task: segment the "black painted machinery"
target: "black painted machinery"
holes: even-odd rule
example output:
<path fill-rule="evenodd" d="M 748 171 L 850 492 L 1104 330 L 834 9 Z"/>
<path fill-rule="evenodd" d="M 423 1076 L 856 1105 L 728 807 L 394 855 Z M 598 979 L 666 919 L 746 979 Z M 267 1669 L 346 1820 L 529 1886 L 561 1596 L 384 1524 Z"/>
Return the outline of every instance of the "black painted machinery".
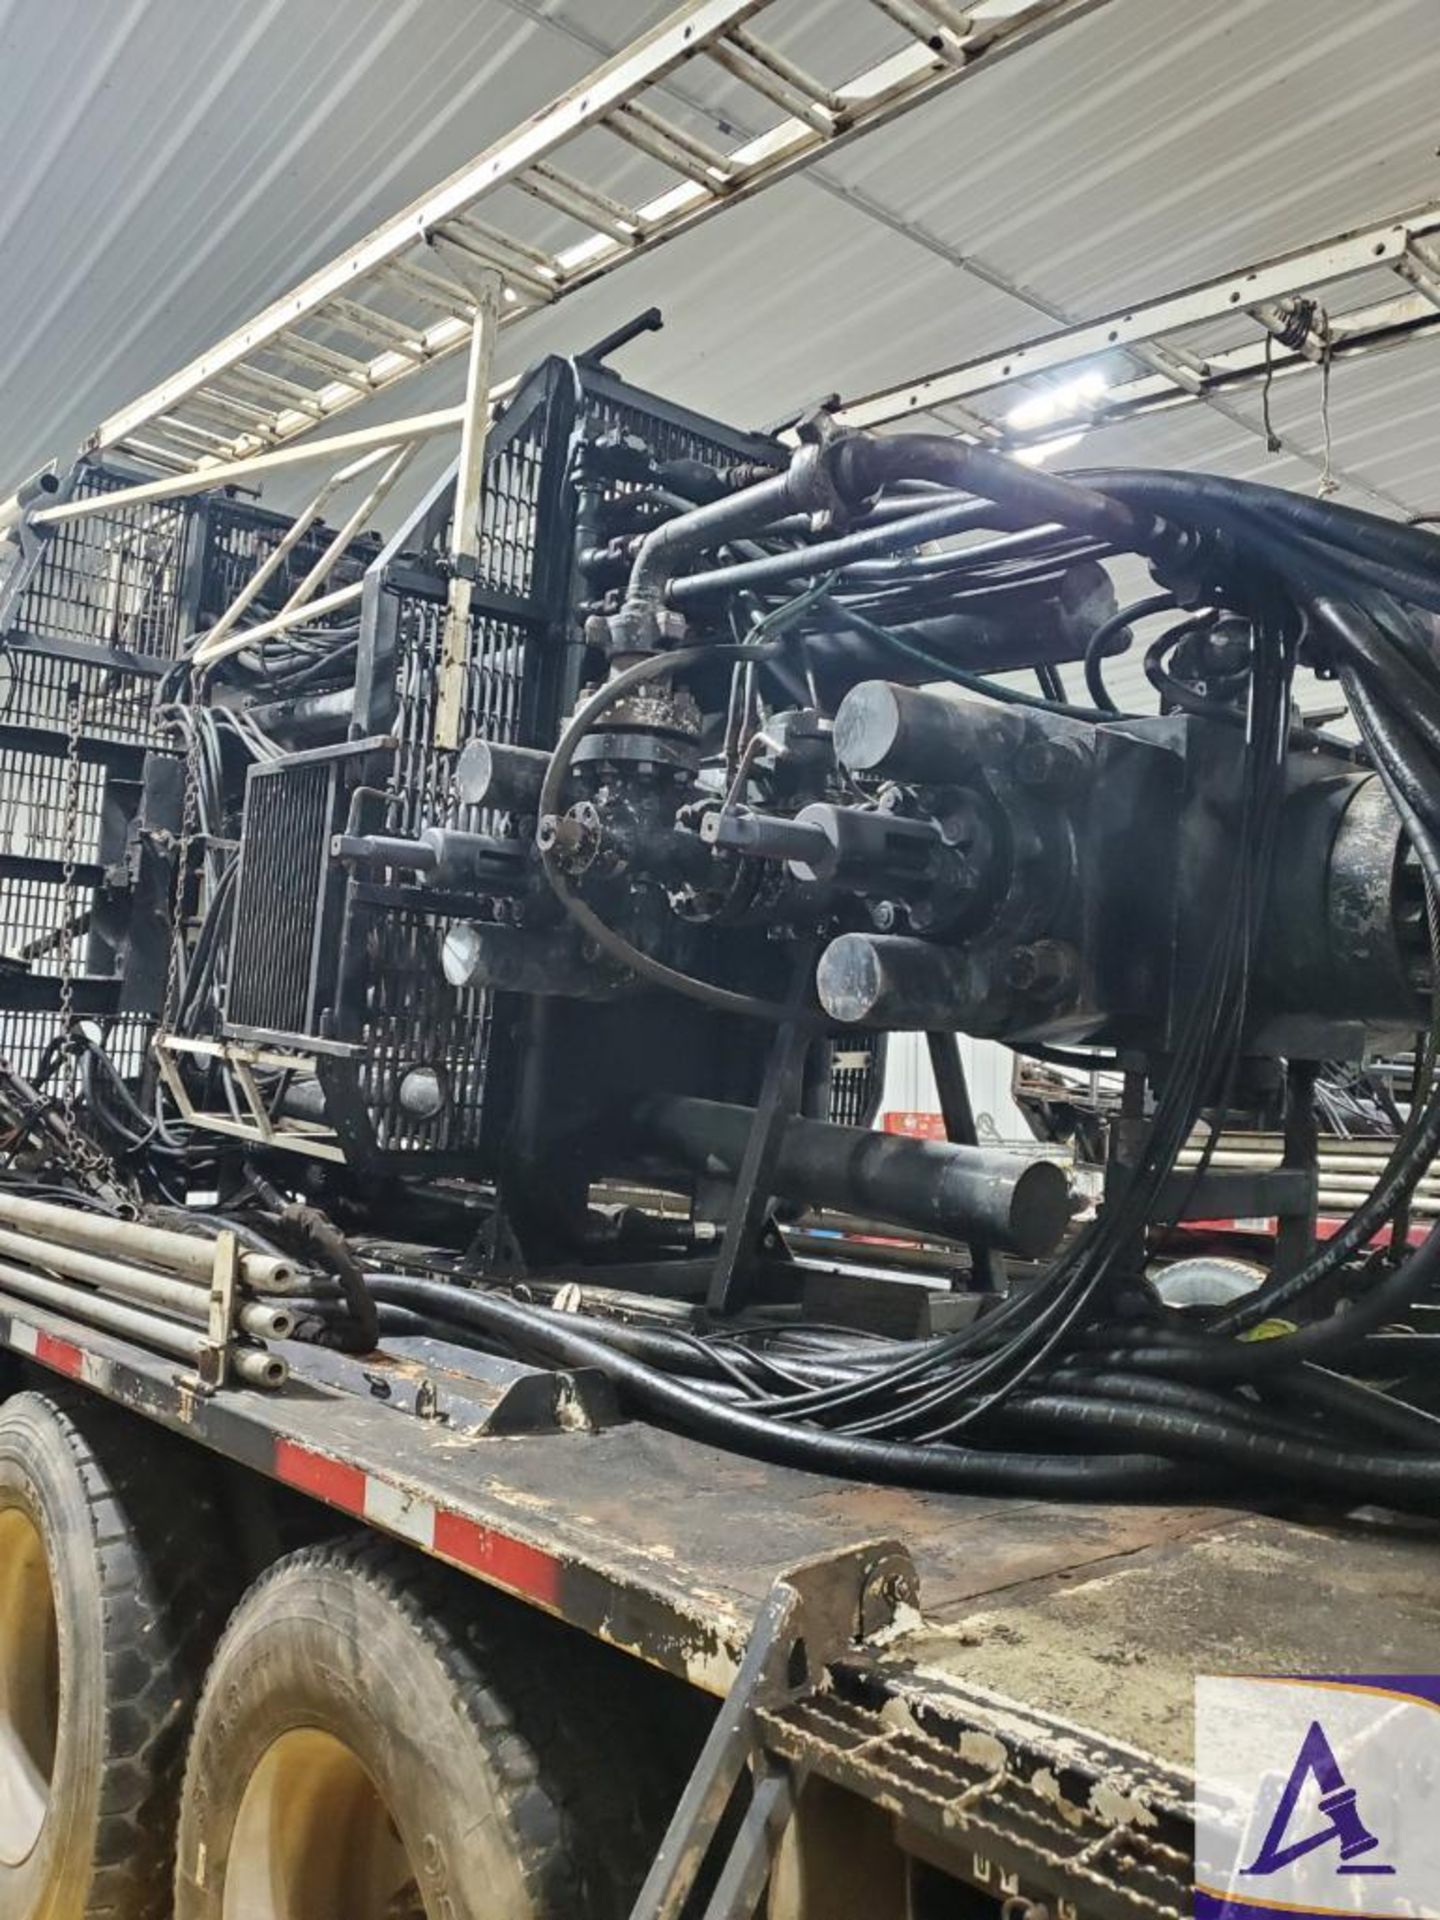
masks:
<path fill-rule="evenodd" d="M 1052 476 L 956 441 L 840 433 L 820 414 L 783 442 L 734 431 L 626 387 L 593 360 L 544 362 L 490 428 L 480 537 L 461 646 L 448 639 L 453 471 L 387 541 L 349 528 L 336 578 L 356 585 L 308 621 L 287 612 L 329 535 L 226 495 L 130 513 L 125 472 L 82 462 L 69 490 L 117 492 L 116 512 L 48 537 L 25 525 L 5 589 L 8 779 L 44 768 L 4 872 L 12 1159 L 23 1166 L 39 1113 L 68 1140 L 69 1171 L 151 1204 L 314 1215 L 389 1253 L 391 1313 L 443 1312 L 426 1247 L 468 1278 L 549 1287 L 567 1276 L 695 1299 L 721 1319 L 815 1300 L 813 1267 L 787 1257 L 780 1227 L 807 1211 L 880 1222 L 942 1247 L 974 1314 L 918 1348 L 687 1363 L 660 1331 L 628 1335 L 631 1386 L 670 1417 L 730 1423 L 741 1444 L 845 1449 L 856 1470 L 983 1478 L 1019 1430 L 1085 1437 L 1124 1407 L 1127 1450 L 1057 1456 L 1052 1482 L 1143 1488 L 1214 1445 L 1207 1417 L 1244 1434 L 1251 1377 L 1301 1352 L 1347 1352 L 1428 1288 L 1429 1254 L 1388 1256 L 1360 1301 L 1354 1277 L 1433 1154 L 1440 1118 L 1425 1072 L 1377 1188 L 1336 1239 L 1316 1247 L 1313 1088 L 1321 1064 L 1430 1042 L 1435 742 L 1440 740 L 1435 539 L 1337 506 L 1192 475 Z M 977 1143 L 956 1035 L 1124 1074 L 1098 1214 L 1082 1224 L 1058 1159 Z M 1280 1220 L 1275 1273 L 1212 1325 L 1169 1323 L 1146 1275 L 1155 1226 L 1222 1207 Z M 925 1034 L 950 1139 L 914 1141 L 871 1131 L 887 1034 Z M 1211 1167 L 1193 1139 L 1247 1112 L 1284 1129 L 1281 1164 L 1241 1175 Z M 1119 712 L 1104 663 L 1160 612 L 1170 617 L 1144 662 L 1159 712 Z M 1356 725 L 1329 735 L 1300 717 L 1292 686 L 1299 665 L 1339 685 Z M 614 1333 L 557 1333 L 551 1315 L 528 1340 L 554 1360 L 594 1359 Z M 1156 591 L 1119 610 L 1106 563 L 1143 558 Z M 1278 1316 L 1306 1330 L 1262 1349 L 1233 1337 Z M 488 1337 L 517 1344 L 514 1302 L 494 1299 Z"/>

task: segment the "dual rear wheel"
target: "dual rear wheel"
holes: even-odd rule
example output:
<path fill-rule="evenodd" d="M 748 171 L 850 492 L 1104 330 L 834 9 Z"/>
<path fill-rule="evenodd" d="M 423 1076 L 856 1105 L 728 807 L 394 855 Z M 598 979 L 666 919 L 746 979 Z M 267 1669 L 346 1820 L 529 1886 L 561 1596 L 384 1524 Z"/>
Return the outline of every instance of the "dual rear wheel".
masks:
<path fill-rule="evenodd" d="M 604 1748 L 634 1726 L 637 1676 L 551 1623 L 486 1605 L 487 1595 L 391 1544 L 364 1537 L 305 1549 L 275 1563 L 234 1607 L 231 1535 L 215 1508 L 211 1480 L 189 1446 L 101 1405 L 23 1393 L 0 1407 L 0 1920 L 483 1920 L 624 1920 L 684 1773 L 663 1742 L 627 1744 L 625 1765 L 605 1764 Z"/>

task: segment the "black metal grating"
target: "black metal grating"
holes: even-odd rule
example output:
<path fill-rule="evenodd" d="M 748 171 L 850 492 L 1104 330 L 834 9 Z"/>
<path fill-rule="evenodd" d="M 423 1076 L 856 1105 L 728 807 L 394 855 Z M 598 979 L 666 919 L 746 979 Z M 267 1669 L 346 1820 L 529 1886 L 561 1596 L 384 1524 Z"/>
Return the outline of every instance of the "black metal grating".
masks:
<path fill-rule="evenodd" d="M 41 728 L 61 736 L 68 730 L 72 697 L 81 734 L 88 739 L 148 745 L 154 734 L 153 710 L 154 680 L 150 674 L 131 673 L 111 666 L 13 647 L 0 652 L 0 727 Z"/>
<path fill-rule="evenodd" d="M 367 1055 L 361 1078 L 362 1096 L 371 1115 L 378 1149 L 389 1152 L 474 1153 L 481 1144 L 482 1105 L 493 1018 L 493 996 L 484 990 L 455 991 L 445 981 L 438 961 L 446 923 L 442 916 L 410 911 L 386 913 L 375 925 L 363 1036 Z M 406 1072 L 419 1065 L 438 1072 L 446 1093 L 444 1108 L 431 1120 L 421 1120 L 403 1112 L 399 1091 Z"/>
<path fill-rule="evenodd" d="M 177 655 L 182 634 L 182 593 L 193 504 L 185 500 L 128 504 L 60 524 L 47 531 L 42 552 L 15 610 L 13 625 L 31 638 L 113 648 L 143 657 L 171 660 Z M 77 469 L 69 498 L 86 500 L 130 486 L 133 477 L 89 462 Z"/>
<path fill-rule="evenodd" d="M 387 813 L 387 831 L 402 833 L 418 831 L 421 826 L 442 823 L 473 831 L 491 831 L 492 820 L 480 809 L 462 807 L 452 793 L 455 753 L 433 747 L 438 663 L 445 616 L 444 604 L 418 595 L 406 595 L 401 610 L 396 692 L 398 710 L 395 731 L 399 740 L 391 783 L 392 801 Z M 473 618 L 470 669 L 465 689 L 461 738 L 477 735 L 507 743 L 519 739 L 528 635 L 526 624 L 477 613 Z"/>
<path fill-rule="evenodd" d="M 61 880 L 8 875 L 0 885 L 0 951 L 10 962 L 23 962 L 30 972 L 49 975 L 60 974 L 68 950 L 73 967 L 83 969 L 85 941 L 94 895 L 93 886 L 77 886 L 73 917 L 67 920 L 65 888 Z"/>
<path fill-rule="evenodd" d="M 0 1008 L 0 1063 L 27 1079 L 35 1079 L 45 1054 L 60 1031 L 57 1012 L 47 1009 Z M 83 1020 L 80 1026 L 103 1043 L 122 1078 L 132 1082 L 139 1081 L 146 1062 L 153 1023 L 143 1016 L 129 1015 L 103 1021 Z"/>
<path fill-rule="evenodd" d="M 876 1037 L 858 1035 L 853 1038 L 833 1041 L 829 1089 L 828 1118 L 834 1124 L 861 1127 L 868 1126 L 873 1119 L 883 1090 L 884 1047 Z"/>
<path fill-rule="evenodd" d="M 280 545 L 293 524 L 289 519 L 244 501 L 220 497 L 207 504 L 204 536 L 202 620 L 208 622 L 218 617 Z M 333 531 L 322 523 L 304 533 L 251 604 L 244 618 L 249 624 L 278 609 L 309 572 L 333 538 Z M 328 593 L 359 578 L 374 551 L 373 542 L 359 541 L 339 559 L 320 591 Z"/>
<path fill-rule="evenodd" d="M 242 842 L 243 852 L 235 909 L 226 1015 L 228 1026 L 296 1034 L 312 1032 L 311 984 L 324 878 L 328 864 L 332 769 L 328 762 L 294 762 L 253 768 L 247 784 Z"/>
<path fill-rule="evenodd" d="M 69 785 L 64 757 L 57 752 L 0 746 L 0 855 L 47 861 L 64 861 L 69 840 L 71 856 L 78 862 L 93 862 L 98 857 L 105 772 L 97 763 L 81 761 L 76 771 L 76 818 L 73 834 L 66 830 L 66 804 Z"/>

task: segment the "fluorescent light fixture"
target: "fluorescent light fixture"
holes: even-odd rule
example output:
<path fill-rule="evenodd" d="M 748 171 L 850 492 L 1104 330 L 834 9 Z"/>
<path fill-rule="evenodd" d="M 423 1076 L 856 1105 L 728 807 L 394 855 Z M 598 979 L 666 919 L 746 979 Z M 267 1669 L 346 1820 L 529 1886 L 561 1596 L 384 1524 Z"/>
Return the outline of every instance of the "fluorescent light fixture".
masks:
<path fill-rule="evenodd" d="M 1041 427 L 1086 412 L 1108 391 L 1110 383 L 1102 373 L 1092 369 L 1065 383 L 1028 396 L 1013 407 L 1006 415 L 1006 425 L 1021 430 Z"/>

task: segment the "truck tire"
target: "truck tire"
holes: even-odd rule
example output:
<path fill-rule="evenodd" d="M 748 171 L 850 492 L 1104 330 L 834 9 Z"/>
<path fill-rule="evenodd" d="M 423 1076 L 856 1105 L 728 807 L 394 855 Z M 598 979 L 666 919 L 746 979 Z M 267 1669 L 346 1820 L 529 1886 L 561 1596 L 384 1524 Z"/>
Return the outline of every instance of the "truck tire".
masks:
<path fill-rule="evenodd" d="M 624 1919 L 665 1817 L 638 1817 L 624 1750 L 613 1752 L 626 1721 L 607 1715 L 611 1758 L 591 1741 L 595 1694 L 563 1658 L 551 1658 L 560 1629 L 546 1619 L 502 1624 L 478 1620 L 501 1601 L 394 1544 L 369 1538 L 304 1549 L 264 1574 L 238 1609 L 218 1650 L 195 1722 L 182 1802 L 174 1920 L 618 1920 Z M 547 1696 L 548 1716 L 527 1711 L 525 1693 Z"/>
<path fill-rule="evenodd" d="M 83 1400 L 24 1391 L 0 1407 L 0 1920 L 165 1920 L 188 1721 L 223 1614 L 196 1574 L 215 1579 L 209 1487 L 183 1449 L 144 1424 Z"/>

